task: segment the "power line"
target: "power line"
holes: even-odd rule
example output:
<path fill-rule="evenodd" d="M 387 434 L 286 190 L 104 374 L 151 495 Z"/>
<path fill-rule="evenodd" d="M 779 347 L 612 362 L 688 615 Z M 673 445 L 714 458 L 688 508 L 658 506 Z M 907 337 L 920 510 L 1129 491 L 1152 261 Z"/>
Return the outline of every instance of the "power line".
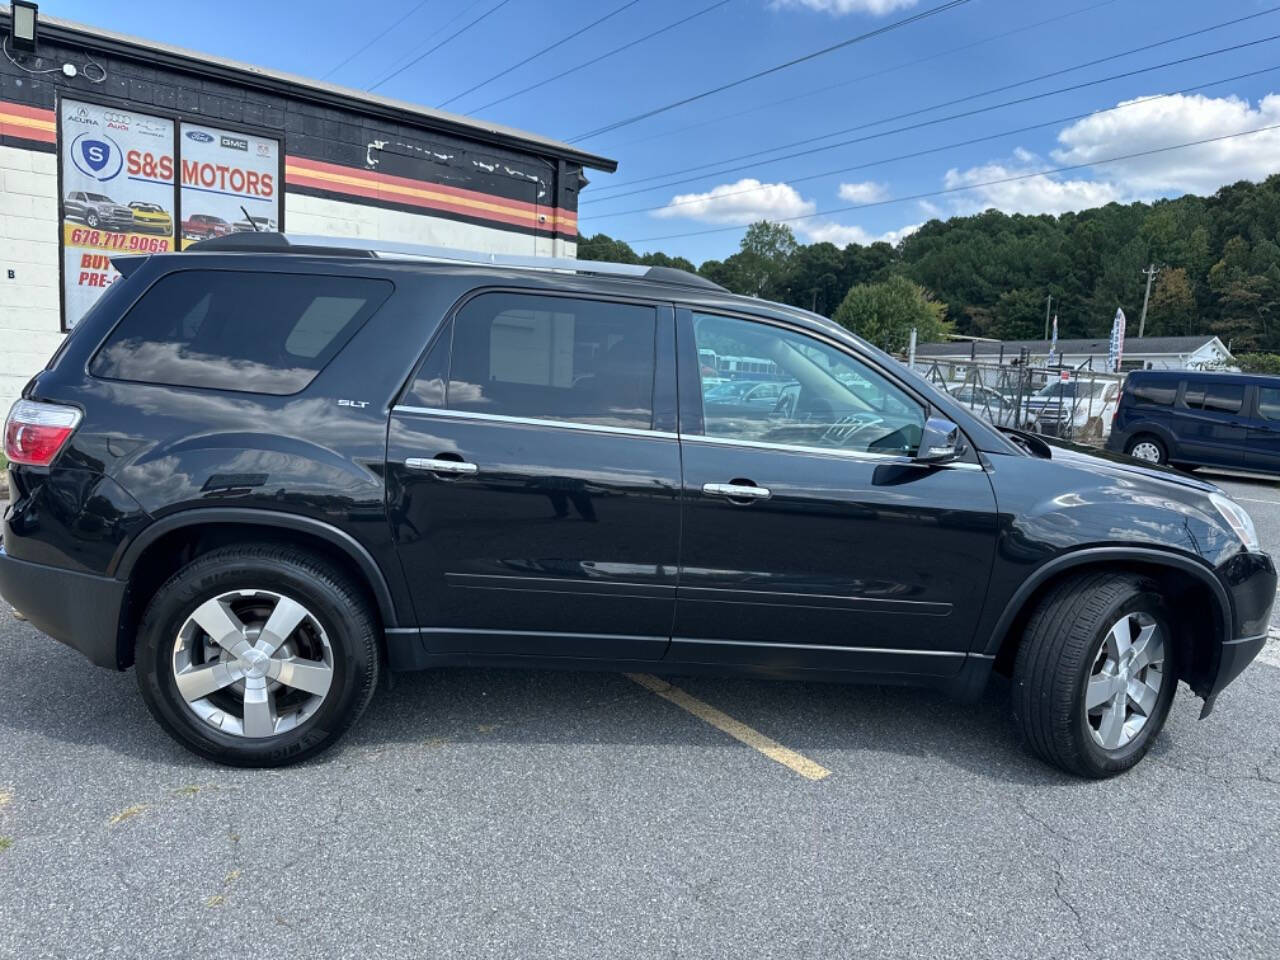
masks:
<path fill-rule="evenodd" d="M 731 2 L 731 0 L 717 0 L 704 8 L 649 33 L 568 69 L 498 98 L 471 110 L 470 114 L 475 114 L 539 88 L 645 42 L 708 13 Z"/>
<path fill-rule="evenodd" d="M 1119 111 L 1161 100 L 1255 77 L 1280 70 L 1280 65 L 1276 65 L 1195 85 L 1168 93 L 1139 98 L 1112 107 L 1065 116 L 987 135 L 843 167 L 803 176 L 785 178 L 785 184 L 791 185 L 943 152 Z M 608 211 L 579 218 L 580 220 L 614 218 L 704 202 L 702 197 L 694 199 L 674 200 L 660 204 L 617 211 Z M 718 200 L 759 192 L 773 185 L 760 186 L 715 195 Z"/>
<path fill-rule="evenodd" d="M 440 23 L 432 30 L 424 36 L 413 38 L 417 45 L 393 60 L 392 64 L 392 70 L 403 64 L 414 55 L 414 51 L 429 43 L 448 29 L 463 17 L 479 6 L 485 0 L 472 0 L 458 9 L 452 16 Z"/>
<path fill-rule="evenodd" d="M 855 77 L 768 102 L 755 104 L 740 111 L 724 114 L 617 143 L 612 149 L 616 151 L 625 147 L 687 132 L 691 130 L 752 114 L 820 94 L 924 64 L 1041 27 L 1113 4 L 1120 0 L 1102 0 L 1087 6 L 1028 24 L 966 44 Z"/>
<path fill-rule="evenodd" d="M 886 34 L 966 4 L 972 0 L 949 0 L 940 5 L 882 26 L 873 30 L 853 37 L 730 82 L 614 122 L 571 138 L 566 142 L 575 143 L 629 125 L 750 82 L 858 43 Z"/>
<path fill-rule="evenodd" d="M 1280 129 L 1279 123 L 1240 132 L 1195 140 L 1163 147 L 1074 164 L 1067 165 L 939 190 L 845 206 L 792 217 L 771 219 L 771 223 L 790 223 L 864 209 L 920 200 L 1087 168 L 1157 155 L 1191 147 L 1210 144 Z M 635 244 L 727 232 L 744 229 L 752 224 L 739 224 L 730 226 L 621 241 L 630 244 Z"/>
<path fill-rule="evenodd" d="M 637 4 L 641 0 L 631 0 L 616 9 L 568 35 L 545 47 L 515 64 L 459 93 L 438 105 L 441 108 L 501 78 L 610 19 Z"/>
<path fill-rule="evenodd" d="M 387 27 L 323 75 L 321 79 L 326 79 L 334 74 L 376 43 L 402 23 L 409 19 L 427 4 L 430 0 L 421 0 L 410 9 L 410 10 Z"/>
<path fill-rule="evenodd" d="M 506 5 L 511 0 L 500 0 L 497 4 L 438 43 L 366 89 L 371 91 L 376 89 L 415 65 L 437 50 L 444 46 Z"/>
<path fill-rule="evenodd" d="M 597 196 L 584 200 L 584 204 L 606 201 L 686 183 L 809 155 L 973 116 L 1135 76 L 1247 48 L 1280 39 L 1280 33 L 1255 40 L 1070 85 L 1052 90 L 1000 102 L 879 132 L 763 159 L 756 159 L 765 154 L 867 128 L 929 111 L 945 104 L 938 104 L 798 141 L 712 162 L 629 181 L 616 187 L 641 184 L 690 172 L 695 175 L 612 194 L 606 197 Z M 741 160 L 752 160 L 746 164 L 714 170 L 708 168 Z M 993 91 L 985 91 L 960 100 L 971 100 L 987 95 Z M 1029 83 L 1041 77 L 1022 82 Z"/>

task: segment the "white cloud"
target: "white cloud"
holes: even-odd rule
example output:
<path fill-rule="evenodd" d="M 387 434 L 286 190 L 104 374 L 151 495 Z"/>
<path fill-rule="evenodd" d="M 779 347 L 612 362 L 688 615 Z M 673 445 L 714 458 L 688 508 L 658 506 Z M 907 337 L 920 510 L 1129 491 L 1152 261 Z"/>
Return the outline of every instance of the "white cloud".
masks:
<path fill-rule="evenodd" d="M 866 245 L 882 241 L 895 245 L 904 238 L 919 229 L 923 224 L 914 224 L 875 235 L 856 225 L 848 225 L 831 222 L 806 222 L 798 225 L 797 230 L 808 243 L 829 242 L 839 247 L 844 247 L 851 243 Z"/>
<path fill-rule="evenodd" d="M 676 195 L 666 206 L 654 212 L 654 216 L 662 218 L 686 218 L 711 223 L 737 223 L 752 222 L 764 219 L 773 220 L 802 216 L 813 213 L 817 207 L 813 201 L 804 199 L 793 187 L 784 183 L 763 183 L 753 178 L 745 178 L 734 183 L 719 185 L 706 192 Z"/>
<path fill-rule="evenodd" d="M 871 181 L 853 183 L 841 183 L 838 190 L 838 194 L 841 199 L 851 203 L 871 203 L 887 198 L 888 194 L 886 185 Z"/>
<path fill-rule="evenodd" d="M 1234 97 L 1215 98 L 1198 95 L 1176 95 L 1142 102 L 1124 101 L 1121 108 L 1086 118 L 1063 129 L 1057 137 L 1061 147 L 1052 153 L 1056 165 L 1085 163 L 1186 142 L 1227 135 L 1280 123 L 1280 95 L 1272 94 L 1264 97 L 1255 109 L 1247 100 Z M 1144 197 L 1173 192 L 1212 193 L 1222 186 L 1243 179 L 1259 181 L 1275 171 L 1280 150 L 1280 130 L 1275 130 L 1108 164 L 1105 171 L 1131 197 Z"/>
<path fill-rule="evenodd" d="M 992 207 L 1008 213 L 1038 214 L 1043 213 L 1059 214 L 1098 206 L 1126 198 L 1126 191 L 1111 182 L 1076 179 L 1061 179 L 1034 173 L 1052 165 L 1024 150 L 1018 148 L 1012 158 L 1005 161 L 995 161 L 965 170 L 951 169 L 944 175 L 944 187 L 951 190 L 971 185 L 985 184 L 952 196 L 951 201 L 955 213 L 975 213 Z"/>
<path fill-rule="evenodd" d="M 834 16 L 841 16 L 853 13 L 866 13 L 879 16 L 901 9 L 914 7 L 919 0 L 774 0 L 773 7 L 781 9 L 803 7 L 814 11 L 828 13 Z"/>

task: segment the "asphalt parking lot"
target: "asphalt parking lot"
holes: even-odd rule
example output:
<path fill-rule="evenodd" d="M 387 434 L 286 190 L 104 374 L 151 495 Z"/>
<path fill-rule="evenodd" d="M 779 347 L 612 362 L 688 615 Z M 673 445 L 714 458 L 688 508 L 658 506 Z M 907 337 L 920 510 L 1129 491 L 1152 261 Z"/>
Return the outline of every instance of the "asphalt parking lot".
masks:
<path fill-rule="evenodd" d="M 1166 730 L 1143 765 L 1118 780 L 1090 784 L 1059 775 L 1022 752 L 1011 731 L 1007 688 L 997 684 L 973 707 L 918 691 L 674 677 L 675 690 L 615 674 L 455 671 L 400 676 L 338 748 L 313 763 L 281 771 L 236 771 L 207 764 L 182 751 L 149 719 L 130 674 L 103 672 L 13 617 L 0 609 L 0 957 L 404 956 L 559 957 L 1280 957 L 1280 657 L 1274 645 L 1221 699 L 1212 717 L 1198 721 L 1198 700 L 1181 691 Z M 1249 507 L 1266 547 L 1280 551 L 1280 482 L 1213 477 Z"/>

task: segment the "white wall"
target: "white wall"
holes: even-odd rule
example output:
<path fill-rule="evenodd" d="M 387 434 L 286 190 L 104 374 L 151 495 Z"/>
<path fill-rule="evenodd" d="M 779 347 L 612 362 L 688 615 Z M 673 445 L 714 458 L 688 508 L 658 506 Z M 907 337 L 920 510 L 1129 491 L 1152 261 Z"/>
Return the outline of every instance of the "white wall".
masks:
<path fill-rule="evenodd" d="M 0 146 L 0 422 L 29 378 L 43 367 L 61 342 L 59 293 L 56 155 Z M 290 232 L 420 243 L 507 254 L 575 257 L 576 243 L 408 213 L 285 192 L 286 229 Z"/>
<path fill-rule="evenodd" d="M 60 343 L 57 198 L 56 157 L 52 154 L 0 146 L 0 417 L 4 416 L 28 379 L 43 366 Z"/>

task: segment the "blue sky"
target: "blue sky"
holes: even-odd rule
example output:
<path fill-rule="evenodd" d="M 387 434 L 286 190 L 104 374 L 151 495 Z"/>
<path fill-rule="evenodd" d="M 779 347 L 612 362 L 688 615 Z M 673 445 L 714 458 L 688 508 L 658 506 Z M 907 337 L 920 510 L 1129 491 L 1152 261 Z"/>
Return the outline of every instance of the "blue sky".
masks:
<path fill-rule="evenodd" d="M 1242 178 L 1257 180 L 1280 168 L 1280 129 L 1109 164 L 1101 160 L 1280 124 L 1280 57 L 1280 39 L 959 118 L 950 116 L 1280 35 L 1280 0 L 1053 0 L 973 0 L 752 82 L 577 143 L 620 162 L 618 174 L 591 173 L 581 209 L 581 228 L 700 261 L 734 252 L 746 223 L 762 217 L 789 218 L 801 240 L 894 240 L 925 220 L 992 207 L 1029 213 L 1059 212 L 1106 203 L 1208 191 Z M 591 59 L 712 4 L 715 0 L 639 0 L 606 21 L 449 105 L 450 109 L 566 140 L 940 6 L 946 0 L 730 0 L 683 25 L 531 92 L 479 110 L 491 101 Z M 156 4 L 150 0 L 47 0 L 43 12 L 361 88 L 372 86 L 502 0 L 386 0 L 351 4 L 332 0 Z M 507 0 L 488 17 L 377 88 L 378 92 L 436 106 L 629 2 L 624 0 Z M 1254 14 L 1254 19 L 1034 82 L 1023 81 Z M 777 146 L 803 140 L 810 154 L 770 163 Z M 1192 87 L 1274 67 L 1278 69 L 1182 94 Z M 394 29 L 343 65 L 354 52 L 398 20 Z M 993 136 L 1048 121 L 1061 121 L 1016 134 Z M 1059 174 L 1033 175 L 1063 165 L 1077 168 Z M 635 182 L 700 165 L 694 172 Z M 713 162 L 746 154 L 757 156 L 724 165 Z M 944 190 L 945 195 L 885 203 Z M 876 162 L 930 150 L 925 156 Z"/>

